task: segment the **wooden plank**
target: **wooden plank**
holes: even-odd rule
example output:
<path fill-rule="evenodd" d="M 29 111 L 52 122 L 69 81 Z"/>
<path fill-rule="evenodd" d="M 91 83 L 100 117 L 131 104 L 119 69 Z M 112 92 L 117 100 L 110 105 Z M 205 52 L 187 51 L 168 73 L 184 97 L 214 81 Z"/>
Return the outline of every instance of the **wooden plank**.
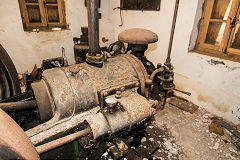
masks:
<path fill-rule="evenodd" d="M 193 113 L 197 110 L 198 110 L 199 107 L 191 102 L 188 101 L 184 99 L 176 97 L 172 97 L 174 98 L 171 98 L 170 102 L 168 103 L 176 107 L 188 112 Z"/>

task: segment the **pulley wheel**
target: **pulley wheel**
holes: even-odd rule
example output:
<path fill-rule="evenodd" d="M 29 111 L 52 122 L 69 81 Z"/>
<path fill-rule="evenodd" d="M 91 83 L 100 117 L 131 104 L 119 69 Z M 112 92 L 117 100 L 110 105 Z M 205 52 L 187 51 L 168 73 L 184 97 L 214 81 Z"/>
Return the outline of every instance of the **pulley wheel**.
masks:
<path fill-rule="evenodd" d="M 15 67 L 11 59 L 4 48 L 3 48 L 1 44 L 0 45 L 0 100 L 13 96 L 20 93 L 20 86 L 17 72 Z"/>

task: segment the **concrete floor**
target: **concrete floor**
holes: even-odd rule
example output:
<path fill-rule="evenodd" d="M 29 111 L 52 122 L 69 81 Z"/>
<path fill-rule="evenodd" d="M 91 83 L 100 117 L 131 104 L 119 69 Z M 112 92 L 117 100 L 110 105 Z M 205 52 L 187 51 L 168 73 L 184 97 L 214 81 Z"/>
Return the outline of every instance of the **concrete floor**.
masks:
<path fill-rule="evenodd" d="M 152 159 L 169 160 L 181 159 L 184 160 L 240 160 L 240 152 L 231 142 L 230 144 L 231 139 L 229 135 L 225 132 L 225 136 L 220 136 L 213 133 L 209 133 L 208 127 L 211 122 L 210 118 L 214 116 L 202 108 L 200 106 L 197 111 L 192 114 L 184 111 L 167 103 L 167 104 L 164 110 L 159 110 L 155 116 L 155 120 L 150 123 L 147 128 L 151 129 L 156 128 L 161 131 L 156 131 L 155 130 L 156 134 L 149 134 L 146 138 L 142 140 L 143 142 L 147 139 L 150 139 L 152 141 L 157 141 L 160 145 L 159 149 L 154 153 Z"/>

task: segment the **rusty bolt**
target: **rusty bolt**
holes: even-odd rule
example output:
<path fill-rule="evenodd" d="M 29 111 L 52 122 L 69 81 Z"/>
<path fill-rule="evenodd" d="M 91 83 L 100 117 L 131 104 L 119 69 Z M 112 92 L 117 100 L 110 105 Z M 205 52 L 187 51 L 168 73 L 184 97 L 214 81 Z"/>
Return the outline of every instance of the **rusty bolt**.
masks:
<path fill-rule="evenodd" d="M 69 69 L 70 72 L 74 74 L 77 74 L 80 70 L 81 69 L 77 66 L 71 66 Z"/>
<path fill-rule="evenodd" d="M 159 63 L 157 64 L 157 68 L 159 68 L 163 65 L 160 63 Z"/>
<path fill-rule="evenodd" d="M 116 96 L 114 97 L 118 98 L 121 98 L 121 91 L 116 91 Z"/>
<path fill-rule="evenodd" d="M 108 109 L 107 108 L 104 108 L 103 112 L 106 112 L 104 113 L 108 112 Z"/>
<path fill-rule="evenodd" d="M 139 85 L 138 81 L 136 84 L 135 82 L 135 86 L 138 87 Z"/>
<path fill-rule="evenodd" d="M 120 90 L 121 92 L 125 91 L 125 87 L 121 87 Z"/>
<path fill-rule="evenodd" d="M 103 96 L 107 96 L 107 94 L 109 93 L 105 92 L 104 91 Z"/>
<path fill-rule="evenodd" d="M 147 84 L 145 85 L 151 85 L 152 84 L 152 80 L 148 79 L 147 79 L 145 83 Z"/>
<path fill-rule="evenodd" d="M 147 62 L 147 65 L 148 67 L 152 65 L 151 64 L 150 62 Z"/>
<path fill-rule="evenodd" d="M 153 106 L 151 107 L 156 108 L 159 104 L 160 103 L 156 100 L 149 100 L 149 103 Z"/>

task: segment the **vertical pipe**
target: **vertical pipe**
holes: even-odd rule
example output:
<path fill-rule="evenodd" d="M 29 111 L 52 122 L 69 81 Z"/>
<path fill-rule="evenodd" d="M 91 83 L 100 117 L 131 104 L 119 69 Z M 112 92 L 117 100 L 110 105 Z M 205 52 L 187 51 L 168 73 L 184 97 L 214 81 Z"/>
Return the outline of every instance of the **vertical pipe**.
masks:
<path fill-rule="evenodd" d="M 87 0 L 87 4 L 88 20 L 88 24 L 89 42 L 89 56 L 96 56 L 96 54 L 100 53 L 99 38 L 99 21 L 98 4 L 99 4 L 98 1 L 100 0 Z"/>
<path fill-rule="evenodd" d="M 172 23 L 172 27 L 171 32 L 169 44 L 168 53 L 166 61 L 168 63 L 172 62 L 171 61 L 171 54 L 173 41 L 175 29 L 177 16 L 179 4 L 179 0 L 176 0 L 174 14 Z"/>

